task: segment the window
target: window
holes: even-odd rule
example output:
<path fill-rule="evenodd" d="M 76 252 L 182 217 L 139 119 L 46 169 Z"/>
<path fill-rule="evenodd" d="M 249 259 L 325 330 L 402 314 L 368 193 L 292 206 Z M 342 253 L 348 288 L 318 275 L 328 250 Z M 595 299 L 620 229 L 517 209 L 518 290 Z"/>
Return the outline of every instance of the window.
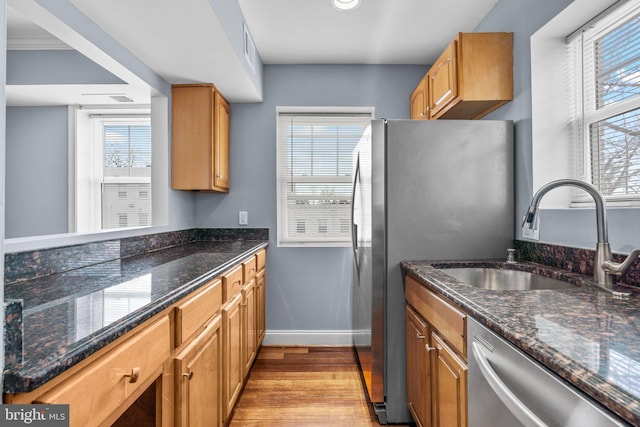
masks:
<path fill-rule="evenodd" d="M 372 117 L 372 111 L 359 109 L 354 111 L 332 112 L 315 109 L 308 111 L 297 109 L 297 111 L 278 110 L 278 168 L 278 245 L 283 246 L 344 246 L 350 243 L 350 235 L 352 152 Z"/>
<path fill-rule="evenodd" d="M 136 116 L 100 114 L 88 114 L 87 122 L 91 132 L 83 133 L 77 144 L 78 156 L 82 156 L 88 160 L 81 163 L 92 166 L 79 169 L 76 179 L 76 231 L 91 231 L 144 226 L 150 226 L 152 208 L 151 201 L 151 126 L 149 116 Z"/>
<path fill-rule="evenodd" d="M 640 1 L 631 1 L 594 20 L 568 39 L 569 54 L 576 69 L 568 77 L 579 84 L 575 85 L 575 98 L 572 122 L 573 134 L 577 156 L 576 172 L 579 177 L 594 184 L 610 202 L 622 204 L 640 200 Z M 582 193 L 576 193 L 574 205 L 587 202 Z"/>

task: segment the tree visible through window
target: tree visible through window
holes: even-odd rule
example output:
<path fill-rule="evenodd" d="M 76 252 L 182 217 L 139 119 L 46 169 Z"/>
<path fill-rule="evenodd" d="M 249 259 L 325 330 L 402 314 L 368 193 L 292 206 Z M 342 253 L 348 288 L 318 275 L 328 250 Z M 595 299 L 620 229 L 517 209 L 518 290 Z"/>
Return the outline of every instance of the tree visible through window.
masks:
<path fill-rule="evenodd" d="M 581 98 L 582 102 L 576 103 L 577 141 L 583 141 L 585 149 L 577 151 L 584 153 L 584 174 L 609 200 L 640 199 L 640 1 L 633 0 L 627 5 L 589 26 L 569 43 L 570 51 L 577 60 L 575 79 L 583 79 Z"/>

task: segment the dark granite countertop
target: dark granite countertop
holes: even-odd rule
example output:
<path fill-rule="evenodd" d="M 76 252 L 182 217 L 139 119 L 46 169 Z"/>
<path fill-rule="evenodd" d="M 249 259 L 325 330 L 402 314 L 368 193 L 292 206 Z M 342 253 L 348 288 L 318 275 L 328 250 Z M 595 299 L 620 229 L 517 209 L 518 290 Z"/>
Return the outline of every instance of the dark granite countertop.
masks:
<path fill-rule="evenodd" d="M 136 256 L 113 260 L 82 268 L 26 281 L 5 284 L 5 302 L 10 303 L 7 318 L 23 319 L 16 325 L 6 320 L 7 336 L 16 333 L 16 328 L 22 328 L 22 347 L 5 344 L 4 393 L 28 392 L 35 389 L 205 284 L 209 280 L 268 244 L 267 240 L 239 241 L 192 242 Z"/>
<path fill-rule="evenodd" d="M 403 270 L 416 278 L 427 287 L 446 297 L 474 318 L 490 328 L 567 381 L 633 425 L 640 425 L 640 289 L 630 287 L 624 288 L 633 292 L 627 299 L 619 299 L 588 284 L 588 277 L 531 263 L 506 264 L 498 261 L 441 262 L 437 261 L 408 261 L 402 263 Z M 513 268 L 563 279 L 578 285 L 574 288 L 561 290 L 499 291 L 476 288 L 461 283 L 436 268 L 472 266 L 476 265 L 503 268 Z"/>

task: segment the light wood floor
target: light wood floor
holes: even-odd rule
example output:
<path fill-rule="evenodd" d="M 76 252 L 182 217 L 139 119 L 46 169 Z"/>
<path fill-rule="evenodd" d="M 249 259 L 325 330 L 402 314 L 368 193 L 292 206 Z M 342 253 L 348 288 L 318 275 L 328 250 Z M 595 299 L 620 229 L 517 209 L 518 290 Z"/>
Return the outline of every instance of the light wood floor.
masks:
<path fill-rule="evenodd" d="M 251 426 L 314 427 L 375 427 L 379 425 L 365 395 L 353 349 L 349 347 L 263 347 L 258 355 L 243 391 L 236 404 L 229 427 Z"/>

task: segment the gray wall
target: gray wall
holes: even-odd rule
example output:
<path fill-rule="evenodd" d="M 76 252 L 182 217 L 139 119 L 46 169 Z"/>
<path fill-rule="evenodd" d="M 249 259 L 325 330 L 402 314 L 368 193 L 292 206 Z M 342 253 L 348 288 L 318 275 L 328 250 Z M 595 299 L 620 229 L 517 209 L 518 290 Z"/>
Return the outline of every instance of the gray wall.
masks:
<path fill-rule="evenodd" d="M 233 104 L 231 114 L 231 190 L 228 195 L 200 194 L 196 195 L 196 225 L 200 227 L 238 227 L 238 210 L 248 210 L 250 227 L 266 227 L 270 229 L 271 243 L 268 254 L 267 326 L 268 330 L 321 330 L 338 331 L 351 329 L 350 308 L 350 289 L 351 259 L 350 248 L 277 248 L 276 242 L 276 106 L 373 106 L 377 117 L 409 118 L 409 96 L 426 70 L 427 66 L 305 65 L 264 65 L 264 102 L 259 104 Z"/>
<path fill-rule="evenodd" d="M 5 197 L 5 229 L 7 238 L 64 233 L 68 231 L 68 109 L 65 105 L 56 107 L 9 107 L 6 111 L 6 158 L 11 160 L 6 164 L 5 175 L 7 185 Z"/>
<path fill-rule="evenodd" d="M 514 31 L 514 81 L 515 97 L 513 101 L 491 114 L 486 118 L 513 119 L 516 125 L 516 224 L 515 237 L 522 238 L 520 223 L 533 195 L 532 172 L 532 129 L 530 36 L 572 2 L 571 0 L 540 0 L 533 2 L 525 0 L 501 0 L 474 31 Z M 545 210 L 541 213 L 540 226 L 540 237 L 542 242 L 582 248 L 594 249 L 597 241 L 594 209 L 581 210 L 567 209 L 565 210 Z M 611 248 L 616 252 L 626 253 L 635 247 L 640 247 L 640 209 L 607 208 Z"/>

